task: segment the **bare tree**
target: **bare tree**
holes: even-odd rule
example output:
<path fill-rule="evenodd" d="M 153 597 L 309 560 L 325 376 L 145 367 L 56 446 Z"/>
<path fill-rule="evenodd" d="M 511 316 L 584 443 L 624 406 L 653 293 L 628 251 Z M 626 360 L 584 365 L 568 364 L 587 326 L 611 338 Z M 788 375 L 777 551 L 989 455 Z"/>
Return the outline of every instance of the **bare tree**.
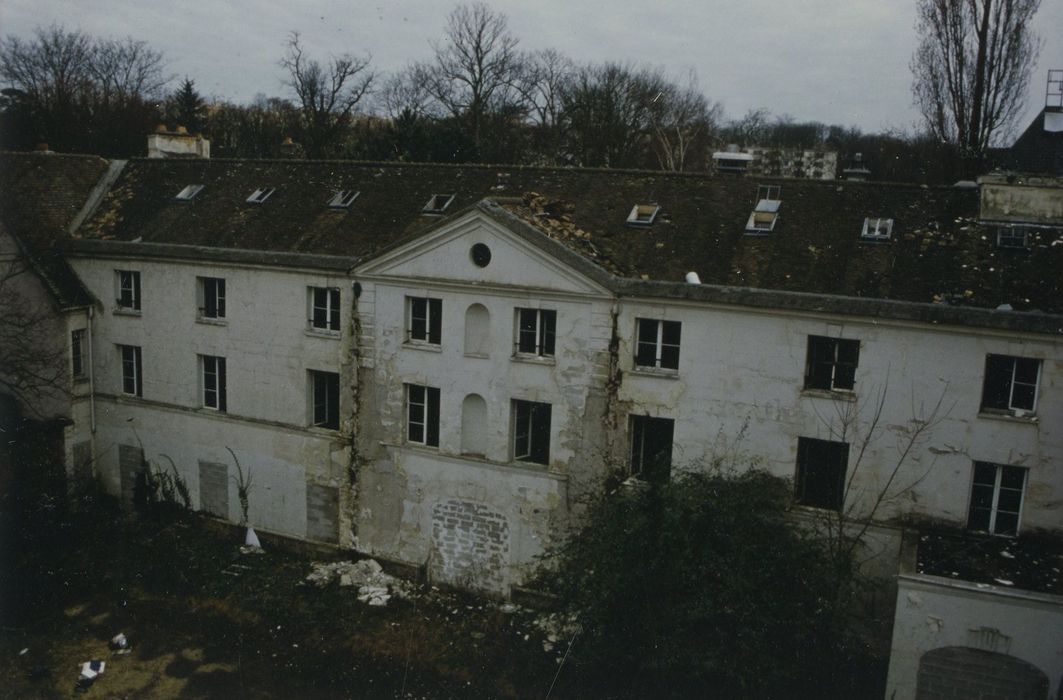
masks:
<path fill-rule="evenodd" d="M 420 67 L 427 88 L 434 98 L 455 118 L 467 120 L 476 150 L 482 150 L 485 122 L 492 112 L 506 112 L 520 101 L 514 89 L 519 62 L 518 39 L 509 32 L 507 16 L 494 11 L 482 1 L 456 7 L 448 17 L 444 41 L 433 45 L 435 53 L 434 63 Z"/>
<path fill-rule="evenodd" d="M 537 150 L 551 162 L 558 162 L 561 158 L 560 148 L 564 128 L 563 93 L 569 87 L 575 71 L 575 66 L 569 58 L 554 49 L 547 49 L 523 55 L 516 70 L 517 79 L 515 85 L 534 123 L 538 141 Z"/>
<path fill-rule="evenodd" d="M 137 155 L 143 148 L 143 136 L 158 118 L 156 104 L 168 79 L 163 72 L 163 56 L 143 42 L 129 38 L 121 40 L 97 39 L 77 31 L 67 31 L 57 24 L 47 28 L 38 28 L 32 40 L 27 41 L 11 36 L 0 42 L 0 76 L 30 115 L 35 133 L 22 135 L 22 142 L 42 138 L 62 150 L 74 150 L 120 156 Z"/>
<path fill-rule="evenodd" d="M 432 94 L 428 88 L 424 65 L 411 65 L 389 77 L 383 84 L 378 96 L 379 104 L 385 114 L 393 120 L 403 115 L 412 116 L 418 118 L 436 116 L 436 112 Z"/>
<path fill-rule="evenodd" d="M 1040 39 L 1027 28 L 1040 4 L 1040 0 L 917 0 L 917 27 L 921 41 L 911 61 L 914 100 L 930 130 L 940 139 L 957 144 L 967 154 L 977 157 L 1009 132 L 1021 110 L 1030 71 L 1039 53 Z"/>
<path fill-rule="evenodd" d="M 682 85 L 663 78 L 658 78 L 660 88 L 649 104 L 649 120 L 652 137 L 651 142 L 661 170 L 682 171 L 686 168 L 688 156 L 694 144 L 710 137 L 716 130 L 723 113 L 722 105 L 718 103 L 711 104 L 698 87 L 696 75 L 691 71 Z"/>
<path fill-rule="evenodd" d="M 34 284 L 33 274 L 25 256 L 17 253 L 7 254 L 0 252 L 0 309 L 4 310 L 0 320 L 0 392 L 14 397 L 23 408 L 40 418 L 47 417 L 42 407 L 65 394 L 68 376 L 65 344 L 56 340 L 61 332 L 59 321 L 50 305 L 37 303 L 26 292 L 27 285 Z"/>
<path fill-rule="evenodd" d="M 289 35 L 286 54 L 279 64 L 289 72 L 287 84 L 297 96 L 303 117 L 307 152 L 312 157 L 320 158 L 329 155 L 343 132 L 350 124 L 353 111 L 369 92 L 376 77 L 369 67 L 371 56 L 357 57 L 347 53 L 330 57 L 326 66 L 308 57 L 300 41 L 298 32 Z"/>

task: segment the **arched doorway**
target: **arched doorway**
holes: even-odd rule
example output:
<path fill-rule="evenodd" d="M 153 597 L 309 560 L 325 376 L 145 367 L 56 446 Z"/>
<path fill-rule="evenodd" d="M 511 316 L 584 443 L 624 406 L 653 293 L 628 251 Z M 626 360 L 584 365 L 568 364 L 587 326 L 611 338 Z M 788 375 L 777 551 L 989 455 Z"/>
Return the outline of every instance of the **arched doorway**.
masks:
<path fill-rule="evenodd" d="M 926 652 L 920 659 L 916 700 L 932 700 L 938 698 L 969 698 L 990 697 L 1005 700 L 1047 700 L 1048 678 L 1041 670 L 1029 663 L 1010 655 L 967 647 L 943 647 Z"/>

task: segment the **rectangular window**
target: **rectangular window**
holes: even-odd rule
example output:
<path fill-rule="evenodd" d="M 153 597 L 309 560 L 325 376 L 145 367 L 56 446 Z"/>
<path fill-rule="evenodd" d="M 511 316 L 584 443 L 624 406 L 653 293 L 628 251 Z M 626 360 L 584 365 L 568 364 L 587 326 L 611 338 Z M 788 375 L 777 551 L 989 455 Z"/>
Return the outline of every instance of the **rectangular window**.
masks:
<path fill-rule="evenodd" d="M 655 204 L 636 204 L 631 210 L 627 219 L 627 223 L 631 225 L 642 226 L 648 226 L 652 225 L 659 211 L 660 207 Z"/>
<path fill-rule="evenodd" d="M 893 219 L 879 218 L 865 218 L 861 235 L 861 239 L 872 241 L 887 241 L 891 238 L 893 222 Z"/>
<path fill-rule="evenodd" d="M 200 356 L 202 373 L 202 402 L 204 407 L 214 409 L 224 413 L 227 409 L 226 359 L 224 357 L 208 356 Z"/>
<path fill-rule="evenodd" d="M 798 441 L 798 449 L 795 485 L 795 499 L 798 504 L 812 507 L 835 510 L 841 510 L 843 503 L 849 444 L 802 437 Z"/>
<path fill-rule="evenodd" d="M 805 381 L 805 389 L 817 389 L 831 391 L 852 391 L 855 383 L 855 372 L 858 365 L 860 341 L 809 335 L 808 340 Z"/>
<path fill-rule="evenodd" d="M 311 400 L 311 425 L 335 430 L 339 429 L 339 374 L 331 372 L 310 370 Z"/>
<path fill-rule="evenodd" d="M 1001 355 L 989 354 L 986 358 L 986 362 L 981 410 L 990 412 L 1035 413 L 1042 360 Z"/>
<path fill-rule="evenodd" d="M 407 297 L 407 340 L 437 345 L 441 343 L 441 299 L 415 297 Z"/>
<path fill-rule="evenodd" d="M 202 191 L 204 186 L 201 184 L 191 184 L 186 186 L 176 195 L 175 199 L 182 201 L 190 201 L 193 199 Z"/>
<path fill-rule="evenodd" d="M 140 275 L 140 271 L 116 270 L 116 277 L 117 295 L 116 302 L 118 308 L 135 311 L 141 310 Z"/>
<path fill-rule="evenodd" d="M 122 392 L 127 395 L 142 396 L 142 371 L 141 350 L 140 346 L 119 345 L 122 374 Z"/>
<path fill-rule="evenodd" d="M 407 426 L 406 437 L 408 442 L 434 447 L 439 447 L 440 392 L 438 388 L 407 384 L 406 389 L 407 415 Z"/>
<path fill-rule="evenodd" d="M 674 370 L 678 370 L 681 332 L 681 323 L 677 321 L 668 321 L 649 319 L 637 319 L 637 331 L 635 361 L 636 367 L 656 368 Z"/>
<path fill-rule="evenodd" d="M 334 332 L 340 332 L 340 288 L 310 287 L 310 327 L 315 330 Z"/>
<path fill-rule="evenodd" d="M 1018 533 L 1027 472 L 1026 468 L 983 462 L 975 462 L 971 491 L 971 497 L 967 529 L 988 532 L 992 534 L 1014 536 Z"/>
<path fill-rule="evenodd" d="M 246 202 L 252 204 L 262 204 L 275 192 L 275 188 L 269 187 L 256 189 L 246 200 Z"/>
<path fill-rule="evenodd" d="M 551 417 L 551 404 L 517 400 L 512 403 L 513 427 L 513 452 L 515 460 L 538 463 L 545 465 L 549 464 Z"/>
<path fill-rule="evenodd" d="M 200 318 L 209 319 L 224 319 L 226 315 L 225 282 L 224 278 L 198 277 L 198 310 Z"/>
<path fill-rule="evenodd" d="M 84 351 L 85 329 L 79 329 L 71 331 L 71 363 L 72 377 L 77 378 L 82 378 L 85 373 Z"/>
<path fill-rule="evenodd" d="M 427 214 L 443 214 L 453 201 L 455 194 L 433 194 L 421 211 Z"/>
<path fill-rule="evenodd" d="M 543 357 L 552 357 L 555 353 L 556 311 L 539 309 L 519 308 L 517 312 L 517 353 L 533 355 Z"/>
<path fill-rule="evenodd" d="M 1006 226 L 998 228 L 996 244 L 999 248 L 1025 249 L 1029 247 L 1029 238 L 1030 228 L 1023 226 Z"/>
<path fill-rule="evenodd" d="M 360 192 L 351 190 L 341 190 L 335 192 L 334 196 L 328 202 L 328 207 L 335 209 L 345 209 L 350 207 L 355 200 L 359 196 Z"/>
<path fill-rule="evenodd" d="M 668 481 L 670 474 L 674 426 L 674 420 L 631 415 L 630 420 L 631 450 L 630 466 L 631 474 L 642 480 L 659 483 L 664 483 Z"/>

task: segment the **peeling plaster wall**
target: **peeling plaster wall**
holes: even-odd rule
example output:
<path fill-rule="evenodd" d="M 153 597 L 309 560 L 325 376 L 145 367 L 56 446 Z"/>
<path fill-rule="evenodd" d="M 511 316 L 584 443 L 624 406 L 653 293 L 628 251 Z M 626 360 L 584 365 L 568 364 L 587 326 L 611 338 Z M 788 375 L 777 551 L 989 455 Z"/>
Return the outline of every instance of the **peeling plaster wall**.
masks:
<path fill-rule="evenodd" d="M 886 693 L 884 697 L 905 700 L 915 699 L 920 659 L 928 651 L 949 647 L 963 647 L 1008 655 L 1031 664 L 1047 675 L 1049 686 L 1047 697 L 1055 698 L 1059 692 L 1063 671 L 1063 597 L 949 580 L 931 576 L 911 574 L 900 576 Z M 977 669 L 971 669 L 971 679 L 976 681 L 980 677 Z"/>
<path fill-rule="evenodd" d="M 366 374 L 360 442 L 373 452 L 360 474 L 358 545 L 364 551 L 417 564 L 428 564 L 430 574 L 447 583 L 504 593 L 523 578 L 524 566 L 542 551 L 543 543 L 566 524 L 570 484 L 594 482 L 600 477 L 602 460 L 602 437 L 603 390 L 609 365 L 610 303 L 606 300 L 532 290 L 462 288 L 444 283 L 364 282 L 358 312 L 364 320 L 361 347 Z M 551 403 L 550 465 L 514 463 L 511 456 L 511 399 Z M 438 387 L 441 393 L 439 449 L 405 445 L 404 383 Z M 548 308 L 557 311 L 556 353 L 553 359 L 518 358 L 514 354 L 516 308 Z M 442 344 L 436 349 L 406 343 L 406 297 L 442 298 Z M 448 541 L 472 541 L 495 525 L 506 531 L 506 543 L 495 542 L 491 557 L 469 552 L 473 563 L 453 564 L 454 553 L 440 537 L 440 507 L 454 519 L 456 511 L 479 515 L 464 524 L 463 534 L 451 529 Z M 470 393 L 483 397 L 487 407 L 483 455 L 462 455 L 462 402 Z M 465 314 L 471 304 L 482 304 L 489 313 L 487 352 L 468 357 L 465 352 Z M 485 575 L 475 583 L 470 572 L 479 567 Z"/>
<path fill-rule="evenodd" d="M 981 194 L 980 218 L 984 220 L 1024 222 L 1046 224 L 1063 224 L 1063 178 L 1043 178 L 1019 176 L 1014 184 L 999 176 L 987 176 L 979 179 Z"/>
<path fill-rule="evenodd" d="M 616 411 L 676 419 L 672 468 L 703 468 L 719 458 L 745 464 L 753 457 L 772 473 L 792 479 L 795 474 L 798 436 L 835 440 L 846 422 L 865 433 L 881 391 L 886 393 L 879 430 L 858 470 L 851 493 L 866 513 L 898 460 L 898 432 L 917 414 L 925 415 L 944 394 L 939 423 L 913 451 L 891 488 L 893 494 L 902 485 L 916 484 L 902 496 L 884 501 L 875 519 L 917 515 L 950 521 L 959 526 L 966 524 L 973 460 L 1019 465 L 1030 468 L 1022 526 L 1060 531 L 1063 506 L 1063 477 L 1056 468 L 1063 450 L 1063 345 L 1056 339 L 900 325 L 865 320 L 754 313 L 744 310 L 624 300 L 618 322 L 621 378 Z M 1043 359 L 1036 421 L 979 414 L 987 352 Z M 848 396 L 803 391 L 808 335 L 858 339 L 861 344 L 854 392 Z M 635 318 L 657 318 L 682 321 L 682 347 L 678 374 L 652 374 L 633 369 Z M 857 460 L 854 439 L 850 439 L 850 471 Z M 627 447 L 623 435 L 613 440 L 619 452 Z M 618 431 L 627 431 L 624 415 L 617 418 Z"/>
<path fill-rule="evenodd" d="M 193 497 L 193 506 L 199 507 L 199 461 L 229 465 L 229 520 L 241 520 L 235 482 L 236 468 L 226 446 L 234 450 L 244 470 L 253 473 L 249 518 L 257 528 L 307 539 L 307 483 L 338 491 L 338 534 L 330 539 L 350 547 L 352 509 L 348 473 L 353 422 L 351 415 L 350 337 L 351 291 L 348 279 L 321 273 L 137 259 L 73 259 L 74 268 L 103 305 L 95 315 L 93 365 L 95 375 L 97 430 L 94 445 L 98 472 L 111 493 L 119 493 L 117 445 L 143 443 L 146 457 L 167 468 L 163 453 L 174 460 Z M 341 373 L 340 431 L 311 428 L 308 373 L 310 369 Z M 327 337 L 308 331 L 308 286 L 340 287 L 342 328 L 339 336 Z M 226 357 L 227 412 L 223 414 L 202 407 L 199 354 Z M 226 279 L 226 318 L 224 323 L 197 322 L 197 277 L 218 277 Z M 119 343 L 142 347 L 143 399 L 122 395 Z M 115 312 L 115 270 L 136 270 L 141 272 L 141 315 Z M 322 492 L 314 491 L 310 503 L 330 503 Z M 315 520 L 310 532 L 322 533 L 320 520 Z"/>

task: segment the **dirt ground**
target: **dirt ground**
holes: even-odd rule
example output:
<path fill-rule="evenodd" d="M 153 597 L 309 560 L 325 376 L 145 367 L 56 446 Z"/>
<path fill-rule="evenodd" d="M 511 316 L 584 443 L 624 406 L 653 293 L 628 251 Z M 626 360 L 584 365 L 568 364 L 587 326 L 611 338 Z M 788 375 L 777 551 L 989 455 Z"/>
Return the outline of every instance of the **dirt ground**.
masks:
<path fill-rule="evenodd" d="M 0 555 L 0 683 L 3 697 L 28 698 L 495 698 L 546 697 L 560 665 L 564 643 L 549 644 L 533 612 L 422 585 L 405 598 L 392 598 L 386 607 L 371 607 L 357 600 L 357 587 L 341 587 L 335 581 L 321 588 L 305 583 L 313 558 L 269 546 L 263 554 L 241 553 L 239 535 L 230 528 L 195 514 L 166 514 L 145 518 L 119 512 L 106 497 L 84 496 L 74 510 L 47 498 L 39 503 L 7 488 L 3 492 Z M 81 663 L 94 659 L 106 661 L 105 671 L 85 693 L 74 693 Z M 131 640 L 131 654 L 117 655 L 108 650 L 109 639 L 122 632 Z M 551 697 L 582 695 L 566 685 L 563 672 Z"/>

